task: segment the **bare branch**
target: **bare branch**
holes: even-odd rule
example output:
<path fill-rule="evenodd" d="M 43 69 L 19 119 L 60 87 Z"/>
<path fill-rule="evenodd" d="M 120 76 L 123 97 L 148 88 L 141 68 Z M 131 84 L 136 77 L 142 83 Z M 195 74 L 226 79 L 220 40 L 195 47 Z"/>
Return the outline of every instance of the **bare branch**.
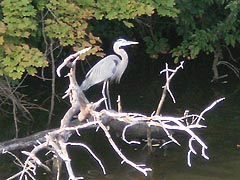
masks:
<path fill-rule="evenodd" d="M 163 90 L 162 95 L 160 100 L 156 111 L 156 115 L 160 115 L 160 114 L 163 104 L 164 103 L 167 92 L 169 93 L 174 103 L 175 103 L 175 99 L 171 91 L 169 86 L 172 79 L 176 73 L 180 68 L 183 69 L 183 62 L 184 64 L 183 60 L 178 67 L 177 66 L 175 70 L 173 70 L 168 68 L 168 64 L 166 64 L 166 69 L 164 69 L 164 70 L 160 72 L 160 74 L 165 73 L 166 73 L 166 82 L 164 86 L 163 85 Z M 171 75 L 169 75 L 169 72 L 171 72 Z"/>
<path fill-rule="evenodd" d="M 80 146 L 85 148 L 94 158 L 98 163 L 102 169 L 103 173 L 106 174 L 106 171 L 101 161 L 93 152 L 89 147 L 82 143 L 74 143 L 70 142 L 68 143 L 67 144 L 67 145 L 76 146 Z"/>
<path fill-rule="evenodd" d="M 123 161 L 121 162 L 124 163 L 124 162 L 128 164 L 137 170 L 141 172 L 146 176 L 148 171 L 152 171 L 152 169 L 150 168 L 145 168 L 146 165 L 144 164 L 138 165 L 128 159 L 121 151 L 117 146 L 113 140 L 112 139 L 110 134 L 108 130 L 101 122 L 102 121 L 98 121 L 98 123 L 100 127 L 104 132 L 106 136 L 107 137 L 109 142 L 115 151 Z"/>
<path fill-rule="evenodd" d="M 64 62 L 57 68 L 57 74 L 60 78 L 61 77 L 61 73 L 60 72 L 63 67 L 64 67 L 73 59 L 80 56 L 82 54 L 90 50 L 91 48 L 92 47 L 87 47 L 89 48 L 86 48 L 75 53 L 69 56 L 65 59 L 64 58 Z"/>

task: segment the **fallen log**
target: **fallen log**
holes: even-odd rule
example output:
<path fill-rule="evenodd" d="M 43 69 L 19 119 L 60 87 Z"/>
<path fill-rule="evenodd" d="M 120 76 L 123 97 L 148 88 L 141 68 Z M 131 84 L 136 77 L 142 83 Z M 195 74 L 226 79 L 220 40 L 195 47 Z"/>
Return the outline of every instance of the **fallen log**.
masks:
<path fill-rule="evenodd" d="M 46 141 L 45 136 L 47 134 L 55 131 L 59 129 L 58 128 L 54 128 L 54 129 L 45 130 L 22 138 L 16 138 L 11 140 L 5 141 L 0 143 L 0 152 L 4 152 L 4 150 L 8 151 L 12 151 L 21 150 L 25 149 Z M 147 137 L 148 126 L 146 123 L 142 122 L 136 122 L 133 126 L 129 127 L 127 131 L 126 132 L 126 137 L 133 139 L 146 139 Z M 106 126 L 110 127 L 111 133 L 115 133 L 120 135 L 128 124 L 124 121 L 120 121 L 104 113 L 101 117 L 102 123 Z M 167 135 L 161 127 L 151 127 L 150 130 L 150 134 L 152 138 L 157 139 L 162 139 L 167 138 Z M 87 121 L 81 121 L 81 122 L 77 119 L 75 119 L 70 122 L 69 127 L 75 127 L 81 125 L 82 125 Z M 83 127 L 82 130 L 87 129 L 97 128 L 97 125 L 92 124 L 94 125 Z M 70 130 L 68 135 L 70 136 L 76 132 L 72 130 Z M 89 117 L 88 122 L 93 120 L 94 119 L 90 118 Z M 116 113 L 118 112 L 114 112 L 111 109 L 112 113 Z"/>

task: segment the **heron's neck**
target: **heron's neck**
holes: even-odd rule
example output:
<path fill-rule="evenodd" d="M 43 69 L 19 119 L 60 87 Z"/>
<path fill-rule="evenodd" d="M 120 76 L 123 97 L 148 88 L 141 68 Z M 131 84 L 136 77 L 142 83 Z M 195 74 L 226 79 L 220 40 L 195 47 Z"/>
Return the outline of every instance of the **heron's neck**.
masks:
<path fill-rule="evenodd" d="M 115 53 L 120 56 L 122 61 L 127 61 L 128 63 L 128 56 L 125 50 L 123 49 L 118 48 L 120 47 L 115 47 L 113 48 Z"/>
<path fill-rule="evenodd" d="M 121 57 L 121 62 L 119 63 L 115 74 L 116 82 L 119 83 L 122 76 L 128 64 L 128 56 L 125 50 L 123 49 L 119 49 L 119 47 L 115 47 L 113 48 L 115 53 Z"/>

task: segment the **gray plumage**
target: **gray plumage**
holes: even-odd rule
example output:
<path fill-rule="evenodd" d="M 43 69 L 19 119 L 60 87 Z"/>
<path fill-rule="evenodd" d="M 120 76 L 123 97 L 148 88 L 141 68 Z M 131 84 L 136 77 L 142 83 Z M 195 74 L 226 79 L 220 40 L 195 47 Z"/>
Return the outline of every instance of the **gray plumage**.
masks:
<path fill-rule="evenodd" d="M 113 48 L 114 52 L 118 55 L 110 55 L 102 59 L 96 64 L 92 67 L 86 75 L 85 79 L 80 86 L 83 91 L 85 91 L 94 85 L 102 82 L 107 83 L 107 92 L 108 90 L 108 85 L 109 81 L 114 81 L 117 83 L 119 83 L 122 76 L 128 64 L 128 56 L 125 50 L 120 47 L 122 47 L 134 44 L 138 44 L 138 42 L 128 41 L 123 39 L 119 39 L 114 43 Z M 103 96 L 106 97 L 104 93 L 104 91 L 103 92 Z M 103 89 L 104 90 L 105 86 L 104 84 Z M 109 96 L 108 99 L 110 98 Z"/>
<path fill-rule="evenodd" d="M 117 55 L 109 55 L 101 60 L 92 68 L 89 71 L 86 75 L 85 79 L 82 83 L 81 85 L 81 89 L 84 91 L 88 89 L 94 85 L 105 81 L 105 80 L 109 79 L 110 81 L 114 81 L 116 76 L 115 73 L 117 69 L 117 65 L 119 64 L 121 60 L 120 59 Z M 119 81 L 116 82 L 119 83 Z M 106 66 L 107 64 L 107 68 Z"/>

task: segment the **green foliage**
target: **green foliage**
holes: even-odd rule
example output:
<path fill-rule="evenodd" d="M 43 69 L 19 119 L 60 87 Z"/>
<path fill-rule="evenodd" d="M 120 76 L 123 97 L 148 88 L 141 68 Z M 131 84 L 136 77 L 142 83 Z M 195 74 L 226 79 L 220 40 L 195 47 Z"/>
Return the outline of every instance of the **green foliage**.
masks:
<path fill-rule="evenodd" d="M 18 46 L 11 44 L 9 44 L 5 46 L 5 52 L 6 56 L 0 60 L 1 67 L 0 70 L 0 75 L 7 75 L 13 79 L 20 79 L 24 73 L 25 72 L 26 72 L 31 75 L 34 75 L 36 72 L 36 67 L 42 67 L 47 65 L 47 61 L 43 55 L 38 49 L 34 48 L 30 48 L 28 45 L 24 44 L 20 46 Z"/>
<path fill-rule="evenodd" d="M 87 36 L 86 32 L 86 28 L 88 27 L 87 19 L 88 20 L 92 18 L 92 12 L 88 10 L 81 8 L 73 3 L 69 3 L 63 0 L 50 0 L 48 4 L 47 3 L 47 8 L 49 9 L 51 14 L 48 15 L 52 15 L 45 19 L 45 22 L 46 26 L 45 31 L 49 38 L 59 39 L 61 45 L 64 46 L 68 46 L 68 45 L 72 46 L 77 45 L 82 46 L 83 41 L 85 36 Z M 94 39 L 90 39 L 93 41 L 93 45 L 95 42 Z"/>
<path fill-rule="evenodd" d="M 161 54 L 170 53 L 177 62 L 180 56 L 189 59 L 197 58 L 200 53 L 212 53 L 219 44 L 235 47 L 240 41 L 240 35 L 238 31 L 240 24 L 239 16 L 240 4 L 239 0 L 201 0 L 197 1 L 179 0 L 83 0 L 65 1 L 67 0 L 3 0 L 0 5 L 0 14 L 4 14 L 0 22 L 0 75 L 6 75 L 15 79 L 21 78 L 24 73 L 35 74 L 38 67 L 42 67 L 47 65 L 45 56 L 42 52 L 46 51 L 51 39 L 57 48 L 71 47 L 75 51 L 87 46 L 93 46 L 92 50 L 87 54 L 93 54 L 101 57 L 103 54 L 99 45 L 101 41 L 99 37 L 111 40 L 117 36 L 121 35 L 136 36 L 141 37 L 146 44 L 146 52 L 153 58 L 158 59 Z"/>
<path fill-rule="evenodd" d="M 175 4 L 174 0 L 157 0 L 159 1 L 151 0 L 140 0 L 142 1 L 134 0 L 101 0 L 97 1 L 96 6 L 97 11 L 95 11 L 94 17 L 99 20 L 101 20 L 104 18 L 110 20 L 116 19 L 119 20 L 123 20 L 123 22 L 126 26 L 130 28 L 135 26 L 130 21 L 126 21 L 126 19 L 130 20 L 143 15 L 151 16 L 155 11 L 161 16 L 167 16 L 174 17 L 177 15 L 178 11 L 174 6 Z"/>
<path fill-rule="evenodd" d="M 16 79 L 20 79 L 25 72 L 31 75 L 35 75 L 37 67 L 43 67 L 47 65 L 46 57 L 41 53 L 39 49 L 30 47 L 29 45 L 25 43 L 27 38 L 31 36 L 35 35 L 37 28 L 37 22 L 35 18 L 36 12 L 30 0 L 24 0 L 20 1 L 14 0 L 3 0 L 1 3 L 3 18 L 0 22 L 0 76 L 4 75 L 10 77 L 15 80 Z"/>
<path fill-rule="evenodd" d="M 210 1 L 203 0 L 199 1 L 179 1 L 177 5 L 181 12 L 176 20 L 176 27 L 178 35 L 182 37 L 183 39 L 178 46 L 171 51 L 175 61 L 178 61 L 178 58 L 182 56 L 182 57 L 190 59 L 195 59 L 201 52 L 209 54 L 213 52 L 219 44 L 224 45 L 235 47 L 240 41 L 240 35 L 238 31 L 240 24 L 239 18 L 240 6 L 240 2 L 237 0 L 224 0 Z"/>
<path fill-rule="evenodd" d="M 200 52 L 201 51 L 203 51 L 207 53 L 210 53 L 214 51 L 214 47 L 216 43 L 217 39 L 217 35 L 215 31 L 207 29 L 205 30 L 199 29 L 201 30 L 197 30 L 191 35 L 181 42 L 181 44 L 176 48 L 172 50 L 172 55 L 176 57 L 175 61 L 177 61 L 179 56 L 183 56 L 184 58 L 191 59 L 195 59 Z"/>
<path fill-rule="evenodd" d="M 6 25 L 7 30 L 6 31 L 6 35 L 8 35 L 14 37 L 21 37 L 28 38 L 32 32 L 33 31 L 37 29 L 37 23 L 34 17 L 36 15 L 36 11 L 32 5 L 31 4 L 31 0 L 20 0 L 22 1 L 14 0 L 3 0 L 1 3 L 3 14 L 4 16 L 3 21 Z"/>
<path fill-rule="evenodd" d="M 61 0 L 3 0 L 0 5 L 0 13 L 4 14 L 0 22 L 0 75 L 5 75 L 15 79 L 20 79 L 25 72 L 33 76 L 37 71 L 37 67 L 43 67 L 47 65 L 46 57 L 42 52 L 47 50 L 51 39 L 59 47 L 72 47 L 75 51 L 87 46 L 94 46 L 90 53 L 99 56 L 103 55 L 99 46 L 100 38 L 94 36 L 92 32 L 95 28 L 99 30 L 99 36 L 104 36 L 100 28 L 106 29 L 102 26 L 96 27 L 88 24 L 90 20 L 96 22 L 106 20 L 111 24 L 110 20 L 114 20 L 120 22 L 114 31 L 118 34 L 121 34 L 124 28 L 118 28 L 123 25 L 127 28 L 132 28 L 136 26 L 135 18 L 143 16 L 150 16 L 155 13 L 161 16 L 168 16 L 175 17 L 178 11 L 174 7 L 175 3 L 174 0 L 162 0 L 158 1 L 152 0 L 101 0 L 97 1 L 91 0 L 75 0 L 71 1 Z M 161 47 L 162 43 L 158 43 L 155 48 Z M 45 47 L 41 45 L 39 44 L 45 44 Z M 110 32 L 105 33 L 109 35 Z M 165 41 L 167 39 L 161 39 Z"/>
<path fill-rule="evenodd" d="M 149 3 L 145 2 L 146 3 L 134 0 L 98 0 L 96 4 L 96 9 L 97 7 L 98 11 L 95 11 L 95 18 L 101 20 L 103 17 L 110 20 L 115 19 L 121 20 L 124 19 L 132 19 L 138 16 L 145 14 L 150 16 L 154 11 L 154 7 L 152 7 Z"/>
<path fill-rule="evenodd" d="M 126 35 L 131 36 L 134 34 L 134 30 L 130 32 L 129 28 L 135 28 L 135 31 L 138 31 L 146 43 L 147 47 L 147 53 L 149 53 L 151 57 L 157 59 L 160 53 L 164 53 L 169 50 L 169 46 L 167 38 L 163 38 L 161 34 L 155 34 L 154 36 L 150 36 L 152 29 L 148 27 L 151 22 L 149 22 L 149 17 L 153 16 L 164 17 L 176 17 L 179 12 L 175 7 L 175 0 L 142 0 L 138 1 L 134 0 L 129 1 L 127 0 L 122 1 L 118 0 L 101 0 L 96 2 L 96 9 L 94 16 L 98 21 L 93 24 L 93 29 L 99 36 L 111 39 L 123 34 L 128 34 Z M 156 25 L 154 31 L 162 32 L 159 29 L 158 25 Z M 127 29 L 122 26 L 123 24 Z M 137 30 L 142 28 L 143 30 Z"/>
<path fill-rule="evenodd" d="M 142 16 L 139 22 L 138 30 L 140 28 L 141 35 L 146 43 L 146 52 L 151 56 L 149 57 L 157 59 L 161 54 L 170 53 L 176 62 L 182 57 L 188 59 L 196 59 L 200 53 L 204 53 L 209 54 L 214 52 L 219 45 L 235 47 L 240 41 L 240 35 L 239 31 L 240 25 L 239 15 L 240 9 L 240 1 L 236 0 L 201 0 L 197 1 L 179 0 L 174 1 L 148 1 L 150 5 L 154 8 L 158 15 L 155 12 L 150 18 Z M 164 13 L 168 9 L 169 9 L 168 13 Z M 167 17 L 163 16 L 166 14 Z"/>
<path fill-rule="evenodd" d="M 71 46 L 76 51 L 81 49 L 87 46 L 96 46 L 92 50 L 85 55 L 80 57 L 80 59 L 85 59 L 85 56 L 90 54 L 90 53 L 98 56 L 102 56 L 101 48 L 97 45 L 100 41 L 100 38 L 96 37 L 90 32 L 88 30 L 89 25 L 88 22 L 90 20 L 95 16 L 93 16 L 94 12 L 93 9 L 88 7 L 90 4 L 86 1 L 68 2 L 64 0 L 50 0 L 46 5 L 46 17 L 44 20 L 44 24 L 45 26 L 44 31 L 48 38 L 54 39 L 59 42 L 60 46 L 64 47 Z"/>
<path fill-rule="evenodd" d="M 179 12 L 180 11 L 176 8 L 175 7 L 176 3 L 175 5 L 175 0 L 149 0 L 145 0 L 141 2 L 145 3 L 149 3 L 149 5 L 155 9 L 158 15 L 162 16 L 175 17 L 176 17 Z"/>

